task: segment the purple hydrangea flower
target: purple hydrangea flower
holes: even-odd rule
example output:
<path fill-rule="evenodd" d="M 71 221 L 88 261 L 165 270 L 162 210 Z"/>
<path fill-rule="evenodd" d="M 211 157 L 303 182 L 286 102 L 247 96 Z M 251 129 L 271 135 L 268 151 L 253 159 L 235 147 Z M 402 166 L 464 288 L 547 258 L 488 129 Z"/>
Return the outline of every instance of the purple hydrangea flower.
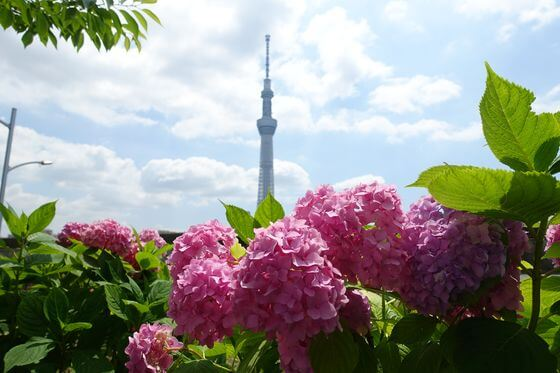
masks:
<path fill-rule="evenodd" d="M 353 289 L 346 292 L 349 302 L 343 306 L 340 312 L 340 318 L 354 331 L 361 335 L 365 335 L 370 331 L 371 309 L 370 304 L 366 296 L 364 296 L 358 289 Z"/>
<path fill-rule="evenodd" d="M 553 244 L 557 242 L 560 242 L 560 225 L 550 225 L 548 228 L 546 235 L 546 250 L 548 250 L 552 245 Z M 554 267 L 560 267 L 560 259 L 558 258 L 553 258 L 552 261 Z"/>
<path fill-rule="evenodd" d="M 81 241 L 83 240 L 83 236 L 85 231 L 89 225 L 84 223 L 72 222 L 67 222 L 63 227 L 57 238 L 59 243 L 64 246 L 69 246 L 73 243 L 69 240 L 71 239 Z"/>
<path fill-rule="evenodd" d="M 406 263 L 405 280 L 400 292 L 403 299 L 407 304 L 422 313 L 445 316 L 454 311 L 455 305 L 464 305 L 465 297 L 474 294 L 484 283 L 494 287 L 474 305 L 469 304 L 471 314 L 486 314 L 496 312 L 503 308 L 514 310 L 520 309 L 521 294 L 519 288 L 519 274 L 517 270 L 522 254 L 528 247 L 528 240 L 521 223 L 492 221 L 480 216 L 445 208 L 435 201 L 430 195 L 412 205 L 405 225 L 404 236 L 409 257 Z M 510 260 L 506 269 L 506 259 Z"/>

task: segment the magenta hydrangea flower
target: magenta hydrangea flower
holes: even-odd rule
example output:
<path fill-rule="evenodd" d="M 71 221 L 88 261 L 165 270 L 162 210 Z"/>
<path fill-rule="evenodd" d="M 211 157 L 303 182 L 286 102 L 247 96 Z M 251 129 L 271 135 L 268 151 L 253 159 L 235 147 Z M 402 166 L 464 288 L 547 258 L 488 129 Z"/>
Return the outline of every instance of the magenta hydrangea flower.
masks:
<path fill-rule="evenodd" d="M 232 294 L 231 283 L 233 270 L 227 262 L 217 257 L 192 259 L 174 279 L 169 301 L 169 308 L 168 315 L 176 321 L 177 325 L 175 332 L 179 334 L 187 334 L 191 337 L 198 340 L 201 344 L 212 347 L 215 342 L 232 333 L 232 327 L 235 321 L 232 314 Z"/>
<path fill-rule="evenodd" d="M 142 244 L 144 245 L 152 241 L 153 241 L 156 248 L 161 248 L 167 244 L 165 240 L 161 237 L 158 231 L 154 229 L 144 229 L 139 232 L 138 237 Z"/>
<path fill-rule="evenodd" d="M 553 244 L 557 242 L 560 242 L 560 225 L 550 225 L 548 228 L 546 235 L 546 246 L 545 250 L 548 250 L 552 245 Z M 560 259 L 558 258 L 553 258 L 552 261 L 554 267 L 560 267 Z"/>
<path fill-rule="evenodd" d="M 405 225 L 404 236 L 409 257 L 406 263 L 405 280 L 400 292 L 403 299 L 407 304 L 422 313 L 445 316 L 454 311 L 456 305 L 465 305 L 466 297 L 473 294 L 485 283 L 493 281 L 497 282 L 486 296 L 481 297 L 477 305 L 469 304 L 471 314 L 486 314 L 496 312 L 504 308 L 512 310 L 520 309 L 521 294 L 519 288 L 519 274 L 517 270 L 522 255 L 528 248 L 528 240 L 520 222 L 496 222 L 487 220 L 483 217 L 442 207 L 429 195 L 412 205 Z M 510 263 L 506 269 L 506 258 Z M 504 241 L 508 242 L 508 246 L 504 246 Z"/>
<path fill-rule="evenodd" d="M 342 274 L 352 283 L 360 282 L 366 286 L 391 290 L 398 289 L 402 277 L 401 273 L 406 257 L 406 252 L 401 249 L 400 236 L 404 219 L 401 202 L 394 187 L 374 182 L 370 184 L 362 184 L 337 194 L 330 186 L 321 186 L 315 193 L 309 192 L 297 202 L 294 212 L 294 216 L 305 221 L 320 232 L 323 239 L 327 242 L 329 249 L 325 255 Z"/>
<path fill-rule="evenodd" d="M 269 337 L 278 339 L 282 367 L 286 372 L 309 371 L 306 351 L 310 339 L 321 331 L 329 333 L 339 326 L 338 312 L 344 304 L 348 302 L 340 272 L 323 255 L 329 249 L 318 231 L 293 217 L 286 217 L 266 228 L 255 230 L 255 237 L 248 247 L 246 255 L 241 259 L 234 275 L 234 313 L 237 320 L 242 326 L 254 331 L 265 331 Z"/>
<path fill-rule="evenodd" d="M 123 226 L 114 220 L 110 219 L 105 219 L 88 225 L 82 236 L 82 241 L 85 245 L 93 248 L 104 249 L 108 250 L 132 264 L 136 264 L 135 255 L 138 249 L 136 246 L 132 245 L 132 231 L 129 227 Z"/>
<path fill-rule="evenodd" d="M 69 246 L 73 243 L 69 240 L 71 239 L 81 241 L 83 240 L 83 236 L 85 231 L 89 225 L 87 224 L 75 222 L 67 222 L 63 227 L 57 238 L 59 243 L 64 246 Z"/>
<path fill-rule="evenodd" d="M 176 338 L 172 336 L 172 327 L 166 325 L 154 324 L 142 324 L 138 332 L 135 332 L 132 337 L 129 337 L 129 343 L 124 352 L 129 356 L 129 360 L 125 365 L 130 373 L 164 373 L 171 366 L 173 359 L 169 352 L 180 349 L 184 346 Z"/>
<path fill-rule="evenodd" d="M 366 296 L 364 296 L 358 289 L 353 289 L 346 292 L 346 296 L 348 297 L 348 303 L 343 306 L 340 311 L 340 317 L 345 323 L 349 327 L 357 333 L 361 335 L 365 335 L 370 331 L 371 309 L 370 304 Z"/>
<path fill-rule="evenodd" d="M 216 220 L 212 220 L 204 224 L 190 226 L 187 231 L 173 241 L 173 250 L 168 260 L 168 263 L 172 277 L 176 278 L 178 274 L 182 272 L 184 267 L 188 265 L 193 258 L 202 258 L 217 257 L 233 261 L 234 259 L 231 255 L 230 248 L 237 242 L 236 235 L 233 229 L 222 225 Z"/>

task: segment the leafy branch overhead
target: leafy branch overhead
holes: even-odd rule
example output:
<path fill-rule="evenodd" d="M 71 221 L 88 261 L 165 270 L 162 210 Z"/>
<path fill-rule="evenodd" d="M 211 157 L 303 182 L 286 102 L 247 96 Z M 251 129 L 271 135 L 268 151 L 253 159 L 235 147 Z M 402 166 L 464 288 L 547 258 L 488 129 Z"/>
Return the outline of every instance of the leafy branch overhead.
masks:
<path fill-rule="evenodd" d="M 5 0 L 0 3 L 0 24 L 5 30 L 11 28 L 21 35 L 22 44 L 26 47 L 32 43 L 36 37 L 46 46 L 50 43 L 56 47 L 60 38 L 69 42 L 79 51 L 87 37 L 99 51 L 102 48 L 109 50 L 122 41 L 128 51 L 133 44 L 141 51 L 141 39 L 145 39 L 149 20 L 161 24 L 160 20 L 155 13 L 146 7 L 157 2 L 157 0 L 59 0 Z"/>

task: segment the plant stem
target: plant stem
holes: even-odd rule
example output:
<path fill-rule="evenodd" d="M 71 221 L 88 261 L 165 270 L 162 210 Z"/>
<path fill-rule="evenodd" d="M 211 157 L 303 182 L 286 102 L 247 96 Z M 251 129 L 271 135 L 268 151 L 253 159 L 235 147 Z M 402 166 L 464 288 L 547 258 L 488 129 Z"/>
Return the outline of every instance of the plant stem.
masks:
<path fill-rule="evenodd" d="M 539 319 L 540 307 L 540 298 L 541 282 L 542 278 L 541 273 L 541 267 L 542 257 L 544 253 L 544 238 L 548 224 L 548 219 L 541 220 L 535 239 L 535 245 L 532 276 L 532 302 L 531 315 L 528 327 L 529 331 L 535 331 Z"/>

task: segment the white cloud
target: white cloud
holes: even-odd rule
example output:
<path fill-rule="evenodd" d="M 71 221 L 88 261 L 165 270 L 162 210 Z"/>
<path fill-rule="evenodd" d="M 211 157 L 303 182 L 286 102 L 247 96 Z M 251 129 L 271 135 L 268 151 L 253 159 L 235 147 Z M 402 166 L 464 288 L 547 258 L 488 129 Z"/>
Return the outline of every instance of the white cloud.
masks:
<path fill-rule="evenodd" d="M 410 3 L 404 0 L 390 0 L 385 6 L 383 12 L 385 19 L 416 32 L 420 32 L 424 30 L 422 26 L 417 23 L 410 18 L 409 4 Z"/>
<path fill-rule="evenodd" d="M 380 109 L 397 113 L 416 112 L 420 112 L 422 108 L 444 102 L 448 100 L 459 96 L 461 91 L 461 86 L 454 82 L 447 79 L 435 77 L 430 77 L 422 75 L 418 75 L 411 78 L 397 78 L 391 79 L 371 92 L 370 97 L 370 103 Z"/>
<path fill-rule="evenodd" d="M 506 23 L 499 28 L 497 36 L 497 40 L 500 42 L 504 43 L 510 40 L 514 33 L 516 29 L 515 25 L 510 23 Z"/>
<path fill-rule="evenodd" d="M 557 84 L 551 89 L 542 96 L 538 96 L 532 106 L 536 112 L 548 112 L 553 113 L 560 112 L 560 84 Z"/>
<path fill-rule="evenodd" d="M 501 21 L 506 22 L 499 28 L 498 35 L 498 40 L 502 41 L 506 41 L 515 27 L 515 25 L 526 24 L 531 25 L 533 29 L 537 29 L 549 24 L 560 17 L 560 4 L 555 0 L 494 0 L 490 1 L 486 0 L 462 0 L 457 3 L 457 10 L 461 13 L 473 17 L 478 18 L 486 16 L 501 16 Z"/>
<path fill-rule="evenodd" d="M 471 141 L 479 139 L 483 136 L 480 123 L 473 123 L 466 127 L 461 127 L 442 121 L 430 119 L 422 119 L 412 123 L 405 122 L 401 123 L 395 123 L 385 117 L 377 115 L 369 115 L 343 110 L 334 116 L 326 115 L 319 119 L 317 126 L 333 132 L 347 132 L 366 134 L 378 134 L 384 136 L 389 143 L 401 143 L 411 138 L 422 137 L 431 141 Z"/>
<path fill-rule="evenodd" d="M 363 175 L 343 180 L 334 184 L 333 186 L 335 190 L 340 191 L 345 189 L 350 188 L 362 183 L 364 184 L 373 182 L 375 181 L 379 183 L 385 183 L 385 179 L 380 176 L 376 176 L 372 174 Z"/>
<path fill-rule="evenodd" d="M 318 56 L 315 60 L 303 55 L 288 56 L 278 64 L 274 73 L 282 80 L 295 95 L 311 100 L 314 104 L 323 105 L 336 98 L 345 98 L 355 94 L 358 82 L 372 78 L 389 76 L 392 71 L 391 67 L 370 57 L 366 51 L 366 47 L 376 38 L 367 21 L 363 19 L 356 21 L 350 18 L 345 10 L 340 7 L 335 7 L 325 12 L 314 16 L 301 35 L 303 45 L 316 49 Z"/>
<path fill-rule="evenodd" d="M 46 136 L 26 127 L 18 126 L 14 138 L 11 165 L 30 160 L 51 159 L 55 164 L 46 167 L 26 166 L 10 172 L 6 200 L 17 208 L 28 211 L 49 200 L 59 199 L 58 206 L 59 213 L 54 225 L 57 229 L 68 220 L 88 221 L 110 217 L 126 223 L 137 218 L 139 214 L 146 215 L 163 208 L 171 213 L 183 209 L 188 205 L 195 206 L 208 205 L 221 199 L 251 207 L 256 200 L 257 191 L 258 169 L 229 164 L 205 157 L 192 157 L 184 159 L 153 159 L 140 168 L 133 160 L 123 157 L 103 146 L 68 142 L 52 136 Z M 275 159 L 276 195 L 281 200 L 290 202 L 310 188 L 311 184 L 308 173 L 296 163 Z M 0 143 L 5 141 L 7 131 L 0 131 Z M 160 223 L 175 226 L 180 225 L 168 220 Z M 30 190 L 41 190 L 49 192 L 34 193 Z"/>

